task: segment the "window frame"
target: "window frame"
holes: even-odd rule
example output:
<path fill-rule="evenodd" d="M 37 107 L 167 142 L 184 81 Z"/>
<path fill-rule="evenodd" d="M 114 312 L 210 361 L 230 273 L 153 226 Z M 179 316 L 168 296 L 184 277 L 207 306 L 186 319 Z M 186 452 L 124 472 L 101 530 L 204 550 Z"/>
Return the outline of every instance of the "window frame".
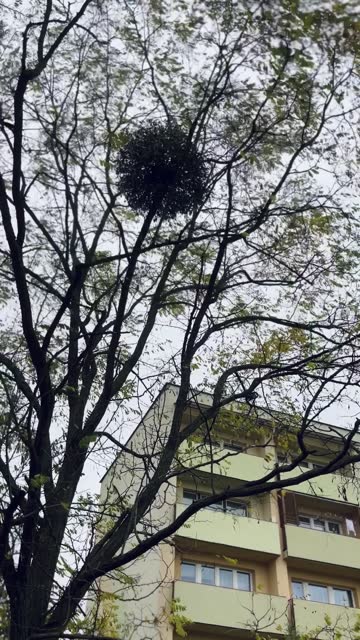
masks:
<path fill-rule="evenodd" d="M 195 581 L 196 583 L 197 571 L 197 567 L 196 563 L 191 561 L 183 560 L 182 562 L 181 560 L 180 571 L 180 577 L 181 581 L 194 583 L 192 582 L 195 582 L 193 580 L 189 580 L 183 577 L 182 574 L 182 569 L 183 565 L 191 566 L 195 567 Z"/>
<path fill-rule="evenodd" d="M 185 559 L 181 561 L 180 570 L 180 581 L 202 584 L 208 586 L 220 587 L 225 589 L 229 589 L 231 588 L 238 591 L 242 591 L 253 592 L 253 577 L 252 572 L 244 569 L 225 567 L 220 565 L 216 565 L 204 562 L 200 563 Z M 215 570 L 215 582 L 212 584 L 202 582 L 202 567 L 213 567 Z M 181 577 L 181 568 L 183 564 L 195 566 L 195 580 L 186 580 Z M 232 586 L 222 586 L 220 580 L 220 574 L 221 570 L 225 570 L 231 572 L 232 576 Z M 241 589 L 238 585 L 237 574 L 239 573 L 248 576 L 249 590 Z"/>
<path fill-rule="evenodd" d="M 225 512 L 236 516 L 243 517 L 248 517 L 248 506 L 246 503 L 234 500 L 234 499 L 227 499 L 224 501 L 225 505 Z M 236 509 L 243 509 L 244 513 L 242 514 L 237 512 Z M 236 507 L 229 507 L 229 503 L 233 505 L 236 505 Z"/>
<path fill-rule="evenodd" d="M 295 599 L 300 599 L 305 600 L 311 602 L 316 602 L 322 604 L 329 604 L 337 606 L 343 606 L 349 608 L 355 608 L 355 603 L 354 594 L 352 589 L 347 587 L 342 587 L 338 585 L 329 585 L 318 583 L 315 581 L 306 581 L 295 578 L 291 580 L 292 597 Z M 317 600 L 311 600 L 309 596 L 309 587 L 312 586 L 326 588 L 328 596 L 328 602 L 325 603 L 321 601 Z M 348 592 L 351 604 L 347 605 L 338 605 L 335 601 L 334 592 L 338 590 Z M 304 597 L 302 598 L 297 598 L 293 593 L 293 583 L 301 584 L 303 589 Z"/>
<path fill-rule="evenodd" d="M 343 530 L 341 521 L 332 520 L 324 518 L 317 516 L 311 516 L 302 513 L 298 515 L 298 526 L 302 528 L 309 529 L 322 532 L 331 533 L 335 535 L 343 535 Z M 314 524 L 316 520 L 324 522 L 325 530 L 316 527 Z M 300 518 L 305 518 L 310 521 L 310 526 L 305 526 L 304 524 L 300 524 Z M 339 529 L 338 533 L 330 530 L 329 525 L 336 525 Z"/>
<path fill-rule="evenodd" d="M 300 469 L 306 470 L 321 469 L 325 467 L 328 463 L 327 462 L 321 463 L 313 461 L 308 459 L 305 459 L 298 464 Z M 282 465 L 291 464 L 293 460 L 290 454 L 286 453 L 278 453 L 277 458 L 278 464 Z"/>
<path fill-rule="evenodd" d="M 183 489 L 182 502 L 183 505 L 188 506 L 194 502 L 198 501 L 198 495 L 199 495 L 196 491 L 189 489 Z M 193 501 L 193 502 L 187 503 L 184 502 L 185 497 L 185 493 L 194 495 L 195 497 Z"/>
<path fill-rule="evenodd" d="M 240 517 L 249 517 L 248 512 L 248 505 L 246 502 L 236 501 L 236 499 L 225 499 L 216 503 L 209 505 L 203 508 L 214 511 L 232 514 L 232 515 Z M 190 489 L 183 488 L 182 503 L 184 506 L 188 506 L 199 500 L 208 497 L 212 494 L 207 494 Z M 244 514 L 236 513 L 230 508 L 228 506 L 228 502 L 238 505 L 238 509 L 242 508 L 245 512 Z M 196 498 L 190 503 L 185 503 L 184 501 L 185 493 L 192 494 Z"/>
<path fill-rule="evenodd" d="M 306 459 L 299 463 L 299 468 L 304 467 L 305 469 L 312 470 L 319 470 L 325 467 L 328 463 L 323 463 L 315 462 L 311 460 L 306 460 Z"/>

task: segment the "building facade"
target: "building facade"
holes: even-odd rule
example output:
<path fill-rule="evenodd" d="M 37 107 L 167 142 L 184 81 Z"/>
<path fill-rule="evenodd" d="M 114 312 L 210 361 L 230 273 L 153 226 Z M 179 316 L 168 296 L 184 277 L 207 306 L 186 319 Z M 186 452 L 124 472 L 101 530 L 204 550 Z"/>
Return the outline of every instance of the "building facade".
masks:
<path fill-rule="evenodd" d="M 356 637 L 356 625 L 360 611 L 360 527 L 357 470 L 352 469 L 342 473 L 329 474 L 279 491 L 272 491 L 247 499 L 224 500 L 198 512 L 168 540 L 125 569 L 127 585 L 119 574 L 102 581 L 101 588 L 118 595 L 119 633 L 123 638 L 177 640 L 186 629 L 190 640 L 210 640 L 250 638 L 256 635 L 281 638 L 293 633 L 322 638 L 333 637 L 334 627 L 345 638 Z M 288 454 L 271 438 L 266 437 L 266 444 L 251 439 L 248 428 L 243 432 L 229 434 L 222 424 L 211 446 L 211 464 L 206 457 L 209 443 L 184 445 L 177 461 L 180 471 L 167 483 L 138 535 L 144 535 L 170 522 L 192 503 L 223 488 L 261 478 Z M 127 446 L 154 454 L 161 448 L 176 396 L 176 387 L 166 387 L 130 440 Z M 102 502 L 121 496 L 130 503 L 139 487 L 145 482 L 142 463 L 123 454 L 113 465 L 102 481 Z M 302 471 L 325 464 L 340 443 L 343 432 L 328 425 L 317 424 L 310 435 L 316 455 L 308 456 L 302 467 Z M 189 404 L 188 421 L 212 400 L 209 395 L 202 394 Z M 289 478 L 298 474 L 298 470 L 287 473 Z"/>

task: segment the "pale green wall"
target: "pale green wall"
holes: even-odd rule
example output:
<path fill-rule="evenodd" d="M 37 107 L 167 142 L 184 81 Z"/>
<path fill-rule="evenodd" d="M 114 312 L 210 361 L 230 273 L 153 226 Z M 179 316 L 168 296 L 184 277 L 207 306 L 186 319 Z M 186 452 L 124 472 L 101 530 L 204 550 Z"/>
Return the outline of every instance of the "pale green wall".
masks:
<path fill-rule="evenodd" d="M 356 569 L 360 569 L 360 539 L 298 527 L 293 525 L 286 525 L 286 533 L 289 558 L 301 558 L 314 561 L 340 565 Z"/>
<path fill-rule="evenodd" d="M 358 483 L 359 487 L 358 487 L 347 479 L 344 480 L 340 474 L 328 474 L 319 477 L 314 480 L 301 483 L 289 488 L 291 490 L 309 495 L 326 498 L 354 504 L 359 504 L 360 492 L 360 477 Z M 282 474 L 282 477 L 294 477 L 298 475 L 298 470 L 294 470 L 286 474 Z"/>
<path fill-rule="evenodd" d="M 360 613 L 360 609 L 347 608 L 338 606 L 299 600 L 294 600 L 295 619 L 296 629 L 297 633 L 310 633 L 311 636 L 325 639 L 330 637 L 325 628 L 326 627 L 325 616 L 329 616 L 331 623 L 331 627 L 337 627 L 342 633 L 343 639 L 350 638 L 355 635 L 352 630 L 355 623 Z M 317 634 L 313 633 L 318 628 L 323 629 L 323 631 Z"/>
<path fill-rule="evenodd" d="M 266 462 L 264 458 L 244 453 L 234 454 L 221 462 L 210 465 L 205 463 L 210 459 L 210 454 L 202 453 L 201 455 L 196 451 L 191 454 L 188 451 L 186 456 L 181 459 L 184 466 L 198 465 L 203 464 L 200 470 L 204 472 L 227 477 L 246 481 L 259 479 L 269 472 L 273 468 L 274 460 Z M 360 478 L 357 486 L 346 478 L 345 479 L 339 474 L 328 474 L 312 480 L 288 487 L 291 490 L 309 495 L 333 499 L 354 504 L 360 504 Z M 282 479 L 297 477 L 300 470 L 296 469 L 281 476 Z M 218 458 L 223 457 L 226 453 L 226 449 L 214 449 L 213 454 L 214 458 Z M 183 452 L 186 448 L 183 444 L 182 448 Z"/>
<path fill-rule="evenodd" d="M 258 624 L 258 630 L 264 632 L 275 633 L 285 632 L 287 625 L 287 599 L 283 597 L 264 594 L 247 592 L 180 581 L 175 581 L 174 596 L 179 599 L 186 608 L 185 615 L 195 623 L 226 627 L 234 629 L 254 629 Z"/>
<path fill-rule="evenodd" d="M 227 513 L 216 512 L 209 509 L 203 509 L 189 520 L 186 525 L 180 528 L 177 535 L 198 540 L 247 549 L 277 556 L 280 554 L 280 548 L 279 529 L 276 523 L 269 522 L 252 518 L 237 516 Z M 182 504 L 176 504 L 176 513 L 177 517 L 185 508 Z"/>
<path fill-rule="evenodd" d="M 186 467 L 196 466 L 203 464 L 200 470 L 207 473 L 245 480 L 252 480 L 259 479 L 265 475 L 272 467 L 274 463 L 267 463 L 263 458 L 245 453 L 241 453 L 234 455 L 234 452 L 227 452 L 230 454 L 228 458 L 212 465 L 206 464 L 211 458 L 210 449 L 208 454 L 205 453 L 207 448 L 202 447 L 202 455 L 196 450 L 192 452 L 188 451 L 185 445 L 181 446 L 181 461 Z M 213 459 L 223 458 L 226 453 L 226 449 L 213 449 Z"/>

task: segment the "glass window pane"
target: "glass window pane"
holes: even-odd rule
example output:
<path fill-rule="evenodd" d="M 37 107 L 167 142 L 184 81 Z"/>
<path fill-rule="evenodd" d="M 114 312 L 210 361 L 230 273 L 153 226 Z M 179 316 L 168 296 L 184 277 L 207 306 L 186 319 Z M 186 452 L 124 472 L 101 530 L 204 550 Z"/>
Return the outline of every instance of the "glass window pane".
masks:
<path fill-rule="evenodd" d="M 320 519 L 314 519 L 313 521 L 313 525 L 314 529 L 318 530 L 325 531 L 325 521 Z"/>
<path fill-rule="evenodd" d="M 340 534 L 341 532 L 339 523 L 333 522 L 329 522 L 327 523 L 329 532 L 337 534 Z"/>
<path fill-rule="evenodd" d="M 233 571 L 231 570 L 220 568 L 219 571 L 220 582 L 220 586 L 228 588 L 232 588 L 233 586 Z"/>
<path fill-rule="evenodd" d="M 195 582 L 196 580 L 196 565 L 191 563 L 183 562 L 181 564 L 181 579 L 186 581 Z"/>
<path fill-rule="evenodd" d="M 327 587 L 320 585 L 309 584 L 308 586 L 309 600 L 324 603 L 328 603 L 329 601 L 329 596 Z"/>
<path fill-rule="evenodd" d="M 297 599 L 304 599 L 304 591 L 303 584 L 300 582 L 296 581 L 292 581 L 292 587 L 293 597 Z"/>
<path fill-rule="evenodd" d="M 309 528 L 311 528 L 311 522 L 309 517 L 303 516 L 299 516 L 299 526 Z"/>
<path fill-rule="evenodd" d="M 234 515 L 245 516 L 247 515 L 247 508 L 245 504 L 237 503 L 238 502 L 228 500 L 227 502 L 226 500 L 226 510 Z"/>
<path fill-rule="evenodd" d="M 188 506 L 197 500 L 197 494 L 195 491 L 185 490 L 183 492 L 183 504 L 187 506 Z"/>
<path fill-rule="evenodd" d="M 201 568 L 201 580 L 202 584 L 214 585 L 215 583 L 215 568 L 214 566 L 202 565 Z"/>
<path fill-rule="evenodd" d="M 252 590 L 251 589 L 250 580 L 250 574 L 243 572 L 241 572 L 237 571 L 237 588 L 241 590 L 248 591 Z"/>
<path fill-rule="evenodd" d="M 205 508 L 210 509 L 216 511 L 222 511 L 224 510 L 223 505 L 223 501 L 220 501 L 220 502 L 209 505 Z M 201 493 L 200 498 L 208 498 L 209 496 L 209 494 L 202 494 Z"/>
<path fill-rule="evenodd" d="M 244 450 L 244 446 L 239 444 L 235 442 L 230 442 L 232 443 L 227 443 L 225 444 L 226 448 L 232 450 L 241 452 Z"/>
<path fill-rule="evenodd" d="M 349 590 L 335 588 L 333 589 L 334 597 L 334 602 L 336 605 L 352 607 L 353 606 L 353 602 L 352 595 L 351 591 Z"/>
<path fill-rule="evenodd" d="M 206 508 L 209 509 L 216 511 L 220 511 L 223 512 L 224 510 L 223 506 L 223 502 L 218 502 L 220 503 L 215 503 L 207 506 Z"/>

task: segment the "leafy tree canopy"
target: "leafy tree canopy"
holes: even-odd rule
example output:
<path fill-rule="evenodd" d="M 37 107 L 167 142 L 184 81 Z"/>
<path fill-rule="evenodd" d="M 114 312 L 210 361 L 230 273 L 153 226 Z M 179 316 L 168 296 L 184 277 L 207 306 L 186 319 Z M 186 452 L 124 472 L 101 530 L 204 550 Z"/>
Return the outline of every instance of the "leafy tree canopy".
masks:
<path fill-rule="evenodd" d="M 265 407 L 267 423 L 295 453 L 293 468 L 308 455 L 303 434 L 322 411 L 336 401 L 346 403 L 358 383 L 358 195 L 359 19 L 356 2 L 281 0 L 171 0 L 88 0 L 64 3 L 60 0 L 19 0 L 3 9 L 0 37 L 1 60 L 0 151 L 0 209 L 2 217 L 0 363 L 1 436 L 0 441 L 0 497 L 1 501 L 0 558 L 4 605 L 10 611 L 7 632 L 12 640 L 57 637 L 67 629 L 76 634 L 83 621 L 82 601 L 96 580 L 112 569 L 126 582 L 122 568 L 131 557 L 122 552 L 132 531 L 138 534 L 131 560 L 172 532 L 160 525 L 150 536 L 141 533 L 150 508 L 165 485 L 174 477 L 178 450 L 183 440 L 211 430 L 215 421 L 229 421 L 228 409 L 243 400 L 263 445 L 269 433 L 260 429 L 258 407 Z M 146 208 L 146 200 L 136 198 L 136 175 L 130 174 L 131 191 L 119 180 L 132 142 L 152 127 L 151 151 L 173 125 L 201 165 L 192 203 L 178 199 L 185 211 Z M 106 468 L 121 450 L 140 464 L 145 478 L 134 504 L 126 495 L 114 496 L 100 509 L 95 495 L 82 490 L 94 466 Z M 166 439 L 156 434 L 148 449 L 127 449 L 123 441 L 165 381 L 180 385 Z M 327 473 L 358 459 L 353 439 L 358 422 L 343 441 L 344 451 L 325 467 Z M 186 423 L 189 396 L 196 403 L 195 388 L 213 392 L 212 404 Z M 170 174 L 183 198 L 184 179 L 194 178 L 194 170 Z M 261 493 L 276 486 L 272 469 L 267 487 L 259 480 L 250 491 Z M 106 511 L 106 528 L 95 544 L 95 530 Z M 233 487 L 238 496 L 251 488 Z M 201 501 L 182 518 L 204 505 Z"/>

